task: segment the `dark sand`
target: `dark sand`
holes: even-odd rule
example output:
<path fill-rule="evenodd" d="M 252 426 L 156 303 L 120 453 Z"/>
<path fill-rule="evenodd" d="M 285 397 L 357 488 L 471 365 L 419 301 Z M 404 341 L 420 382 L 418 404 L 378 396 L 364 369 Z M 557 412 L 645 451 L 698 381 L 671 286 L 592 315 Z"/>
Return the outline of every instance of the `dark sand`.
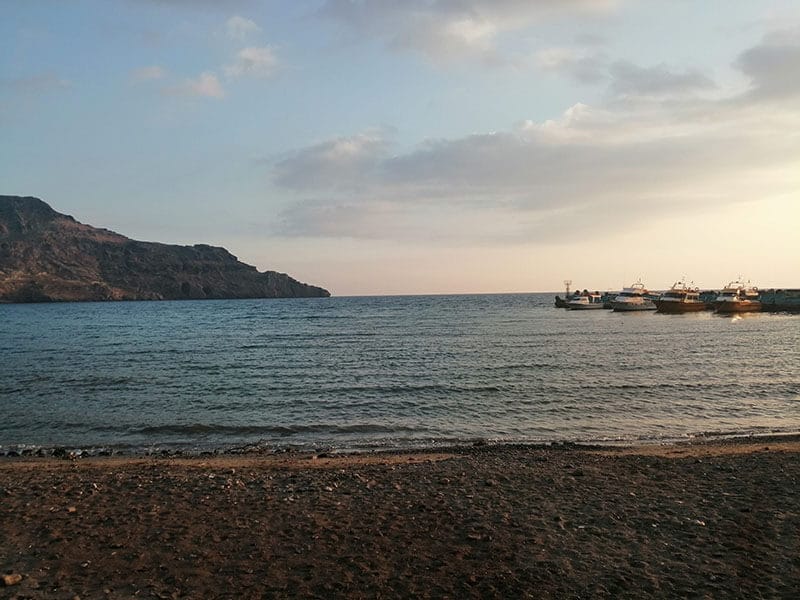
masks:
<path fill-rule="evenodd" d="M 608 449 L 558 447 L 482 446 L 435 453 L 368 455 L 331 458 L 292 454 L 181 459 L 102 458 L 73 460 L 16 458 L 0 460 L 0 572 L 22 575 L 21 583 L 0 588 L 0 598 L 108 598 L 411 597 L 595 598 L 600 597 L 797 598 L 800 591 L 800 443 L 796 438 L 681 446 Z"/>

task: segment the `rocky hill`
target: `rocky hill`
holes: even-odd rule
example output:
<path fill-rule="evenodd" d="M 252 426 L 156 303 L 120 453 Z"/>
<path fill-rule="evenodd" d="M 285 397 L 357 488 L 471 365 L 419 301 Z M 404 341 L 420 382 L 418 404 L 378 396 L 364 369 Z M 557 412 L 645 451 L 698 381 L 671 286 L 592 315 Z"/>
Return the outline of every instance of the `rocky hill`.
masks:
<path fill-rule="evenodd" d="M 243 263 L 223 248 L 206 245 L 182 246 L 136 241 L 111 231 L 82 224 L 71 217 L 57 212 L 44 202 L 34 197 L 0 196 L 0 302 L 207 299 L 306 297 L 326 297 L 330 295 L 327 290 L 299 282 L 285 274 L 272 271 L 260 272 L 254 267 Z"/>

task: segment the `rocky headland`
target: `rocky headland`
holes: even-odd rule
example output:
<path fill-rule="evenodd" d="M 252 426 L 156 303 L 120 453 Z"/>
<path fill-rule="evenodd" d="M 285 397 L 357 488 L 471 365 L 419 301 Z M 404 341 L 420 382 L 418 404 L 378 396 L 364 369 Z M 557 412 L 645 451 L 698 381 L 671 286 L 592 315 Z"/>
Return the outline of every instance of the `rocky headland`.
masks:
<path fill-rule="evenodd" d="M 309 297 L 326 297 L 330 295 L 326 289 L 299 282 L 286 274 L 273 271 L 260 272 L 254 267 L 241 262 L 224 248 L 200 244 L 185 246 L 136 241 L 114 232 L 84 224 L 54 210 L 46 203 L 35 197 L 0 196 L 0 302 L 211 299 Z"/>

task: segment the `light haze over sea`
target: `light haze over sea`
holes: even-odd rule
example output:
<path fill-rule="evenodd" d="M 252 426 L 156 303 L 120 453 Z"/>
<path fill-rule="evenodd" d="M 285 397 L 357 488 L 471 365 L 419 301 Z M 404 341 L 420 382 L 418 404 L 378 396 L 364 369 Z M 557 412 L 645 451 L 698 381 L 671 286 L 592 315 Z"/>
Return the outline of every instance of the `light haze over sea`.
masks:
<path fill-rule="evenodd" d="M 105 448 L 125 451 L 204 450 L 258 444 L 263 446 L 344 449 L 429 446 L 480 440 L 518 442 L 579 441 L 585 442 L 674 440 L 688 437 L 800 431 L 800 317 L 781 314 L 753 314 L 727 318 L 708 313 L 680 315 L 568 311 L 552 307 L 552 294 L 356 297 L 317 299 L 0 305 L 0 454 L 29 447 Z"/>

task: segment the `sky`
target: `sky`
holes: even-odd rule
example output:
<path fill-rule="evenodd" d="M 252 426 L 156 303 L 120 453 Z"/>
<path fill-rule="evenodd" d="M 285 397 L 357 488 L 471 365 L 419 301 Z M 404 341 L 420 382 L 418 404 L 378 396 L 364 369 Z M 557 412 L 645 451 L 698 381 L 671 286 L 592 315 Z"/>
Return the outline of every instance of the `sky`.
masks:
<path fill-rule="evenodd" d="M 665 289 L 680 277 L 713 289 L 741 276 L 761 287 L 800 286 L 800 3 L 792 1 L 665 0 L 0 0 L 0 194 L 33 195 L 75 218 L 140 240 L 220 245 L 261 270 L 277 270 L 344 295 L 555 291 L 568 279 L 580 288 L 618 289 L 639 279 L 652 289 Z"/>

